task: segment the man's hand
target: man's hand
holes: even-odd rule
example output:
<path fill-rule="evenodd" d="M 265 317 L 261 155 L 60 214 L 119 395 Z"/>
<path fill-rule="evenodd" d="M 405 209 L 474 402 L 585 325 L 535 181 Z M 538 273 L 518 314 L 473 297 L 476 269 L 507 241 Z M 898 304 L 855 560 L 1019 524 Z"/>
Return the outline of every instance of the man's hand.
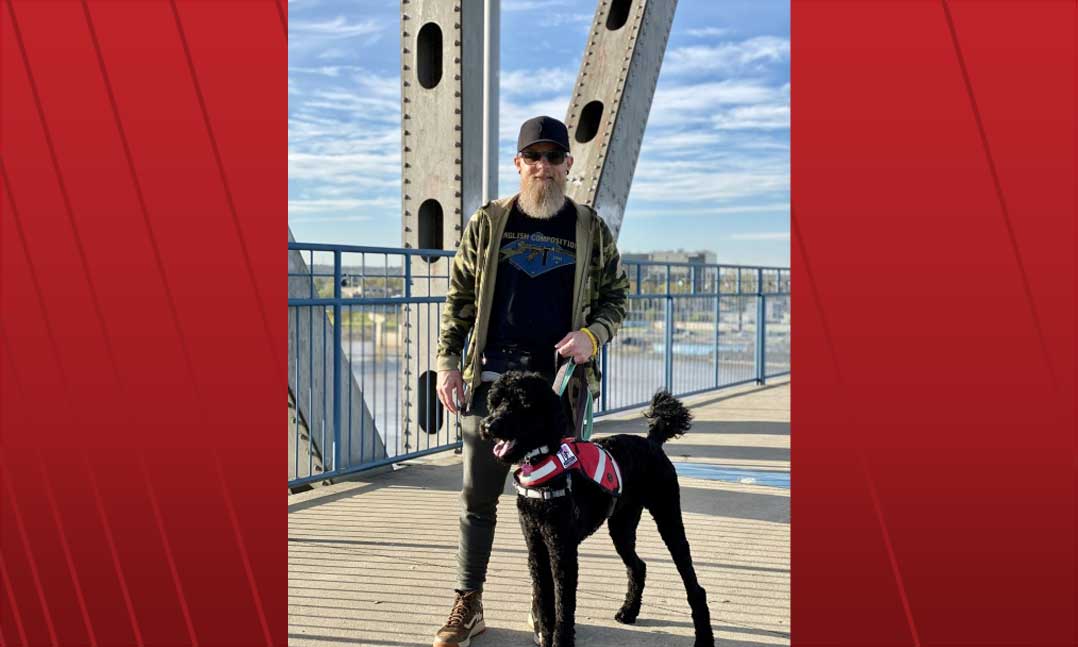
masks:
<path fill-rule="evenodd" d="M 442 404 L 449 412 L 454 414 L 458 413 L 458 403 L 463 405 L 465 396 L 464 391 L 464 384 L 460 370 L 449 370 L 447 371 L 439 371 L 437 375 L 437 393 L 439 400 Z"/>
<path fill-rule="evenodd" d="M 577 364 L 582 364 L 587 362 L 592 356 L 593 349 L 591 340 L 586 333 L 579 331 L 571 331 L 556 344 L 555 348 L 559 355 L 566 357 L 572 357 Z"/>

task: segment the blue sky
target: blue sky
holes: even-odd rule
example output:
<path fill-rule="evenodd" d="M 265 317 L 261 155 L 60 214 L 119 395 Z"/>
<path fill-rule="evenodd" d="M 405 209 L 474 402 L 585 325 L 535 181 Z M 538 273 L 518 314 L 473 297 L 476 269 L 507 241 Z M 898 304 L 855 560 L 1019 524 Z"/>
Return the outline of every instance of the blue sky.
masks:
<path fill-rule="evenodd" d="M 622 252 L 707 249 L 716 253 L 720 262 L 788 266 L 789 255 L 789 3 L 776 0 L 679 0 L 619 239 Z M 395 0 L 289 0 L 289 223 L 297 241 L 400 246 L 400 151 L 399 2 Z M 590 0 L 502 0 L 499 194 L 513 194 L 519 182 L 511 163 L 519 123 L 533 115 L 547 114 L 564 119 L 596 3 Z"/>

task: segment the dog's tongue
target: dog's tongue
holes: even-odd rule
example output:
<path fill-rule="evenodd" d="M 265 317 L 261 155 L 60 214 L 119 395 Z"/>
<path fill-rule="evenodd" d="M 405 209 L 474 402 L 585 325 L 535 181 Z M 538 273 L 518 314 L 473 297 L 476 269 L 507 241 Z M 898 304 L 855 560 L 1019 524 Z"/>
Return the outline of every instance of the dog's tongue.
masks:
<path fill-rule="evenodd" d="M 515 440 L 500 440 L 494 445 L 493 452 L 498 458 L 504 457 L 507 452 L 510 451 L 515 444 Z"/>

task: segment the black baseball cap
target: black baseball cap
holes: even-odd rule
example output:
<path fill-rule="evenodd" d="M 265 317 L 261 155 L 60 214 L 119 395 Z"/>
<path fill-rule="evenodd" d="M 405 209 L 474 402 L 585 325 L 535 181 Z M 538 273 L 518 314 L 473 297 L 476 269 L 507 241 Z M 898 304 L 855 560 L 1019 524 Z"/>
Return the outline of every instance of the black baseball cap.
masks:
<path fill-rule="evenodd" d="M 518 139 L 518 152 L 534 144 L 546 142 L 557 145 L 563 149 L 566 153 L 570 152 L 569 139 L 566 125 L 559 120 L 548 116 L 539 116 L 525 121 L 521 127 Z"/>

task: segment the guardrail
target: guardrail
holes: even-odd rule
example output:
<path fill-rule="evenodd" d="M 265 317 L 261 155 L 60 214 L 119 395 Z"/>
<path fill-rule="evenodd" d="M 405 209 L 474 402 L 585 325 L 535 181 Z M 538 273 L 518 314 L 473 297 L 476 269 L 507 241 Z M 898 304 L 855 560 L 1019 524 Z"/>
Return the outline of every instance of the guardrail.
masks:
<path fill-rule="evenodd" d="M 289 488 L 460 447 L 459 416 L 446 417 L 434 398 L 434 351 L 452 251 L 368 247 L 289 242 Z M 620 331 L 601 353 L 602 387 L 596 416 L 642 406 L 659 387 L 683 396 L 751 382 L 761 382 L 790 372 L 790 277 L 788 268 L 732 265 L 626 261 L 624 265 L 631 283 L 626 316 Z"/>

